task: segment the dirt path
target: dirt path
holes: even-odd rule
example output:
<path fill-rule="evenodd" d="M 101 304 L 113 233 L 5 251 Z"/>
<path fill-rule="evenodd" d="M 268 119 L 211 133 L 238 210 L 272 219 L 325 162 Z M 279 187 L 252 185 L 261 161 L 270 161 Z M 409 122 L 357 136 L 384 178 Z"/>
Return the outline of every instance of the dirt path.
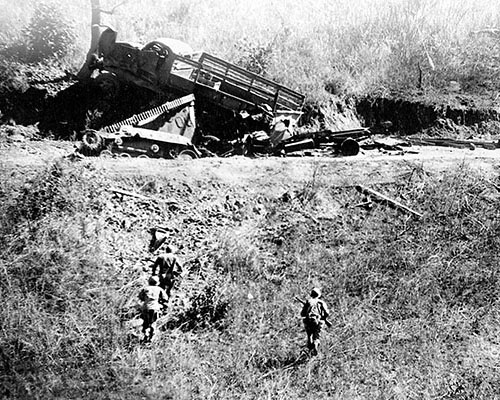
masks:
<path fill-rule="evenodd" d="M 327 179 L 332 185 L 345 186 L 357 184 L 367 184 L 386 183 L 399 180 L 414 169 L 422 169 L 429 173 L 440 173 L 462 163 L 479 170 L 490 177 L 497 176 L 500 171 L 500 150 L 491 150 L 479 149 L 473 150 L 414 146 L 411 151 L 418 153 L 393 154 L 383 153 L 377 150 L 370 150 L 353 157 L 295 157 L 279 158 L 275 157 L 251 159 L 243 157 L 219 158 L 208 158 L 191 161 L 163 160 L 124 158 L 107 159 L 90 157 L 78 162 L 87 162 L 109 174 L 121 176 L 168 176 L 195 186 L 200 182 L 214 181 L 230 185 L 246 187 L 248 191 L 261 192 L 281 192 L 292 186 L 296 186 L 314 179 Z M 52 161 L 72 153 L 75 144 L 71 142 L 60 142 L 44 140 L 19 143 L 3 143 L 0 149 L 0 166 L 7 169 L 18 170 L 36 170 Z"/>

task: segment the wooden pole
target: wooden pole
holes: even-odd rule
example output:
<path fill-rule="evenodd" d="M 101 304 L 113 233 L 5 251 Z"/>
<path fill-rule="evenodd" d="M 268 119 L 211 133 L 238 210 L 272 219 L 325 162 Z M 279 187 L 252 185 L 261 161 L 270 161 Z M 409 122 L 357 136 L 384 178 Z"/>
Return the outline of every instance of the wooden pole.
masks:
<path fill-rule="evenodd" d="M 358 191 L 368 196 L 370 196 L 375 200 L 385 202 L 394 207 L 400 209 L 420 218 L 424 215 L 406 206 L 401 203 L 390 198 L 384 195 L 379 192 L 369 188 L 361 185 L 357 185 L 356 188 Z"/>

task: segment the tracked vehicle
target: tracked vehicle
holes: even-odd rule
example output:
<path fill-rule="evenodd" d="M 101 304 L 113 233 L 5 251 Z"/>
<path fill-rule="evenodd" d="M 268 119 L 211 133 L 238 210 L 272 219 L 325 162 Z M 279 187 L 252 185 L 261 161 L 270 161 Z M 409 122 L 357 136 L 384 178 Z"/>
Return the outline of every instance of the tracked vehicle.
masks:
<path fill-rule="evenodd" d="M 193 145 L 192 141 L 196 126 L 194 112 L 194 95 L 188 95 L 149 110 L 108 126 L 104 127 L 99 130 L 88 130 L 84 132 L 80 151 L 87 155 L 96 155 L 109 156 L 115 154 L 122 156 L 133 156 L 145 158 L 183 158 L 193 159 L 201 156 L 200 151 Z"/>

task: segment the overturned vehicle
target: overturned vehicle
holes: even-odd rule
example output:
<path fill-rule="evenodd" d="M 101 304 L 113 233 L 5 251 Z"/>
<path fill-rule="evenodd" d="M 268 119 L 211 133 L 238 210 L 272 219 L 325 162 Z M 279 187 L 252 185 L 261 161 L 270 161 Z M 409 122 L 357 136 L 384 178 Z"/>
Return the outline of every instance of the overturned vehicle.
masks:
<path fill-rule="evenodd" d="M 228 110 L 238 112 L 244 110 L 252 114 L 258 111 L 259 105 L 266 104 L 271 107 L 272 111 L 284 110 L 300 112 L 304 101 L 304 95 L 252 72 L 204 52 L 198 53 L 193 51 L 190 46 L 178 40 L 166 38 L 157 39 L 141 47 L 131 43 L 116 41 L 117 33 L 108 27 L 100 36 L 93 63 L 89 67 L 94 71 L 93 78 L 111 97 L 117 94 L 121 85 L 125 83 L 131 83 L 161 94 L 175 94 L 180 96 L 193 93 L 199 102 L 203 101 Z"/>
<path fill-rule="evenodd" d="M 155 93 L 160 97 L 171 99 L 162 105 L 96 130 L 85 130 L 82 139 L 82 150 L 83 154 L 102 155 L 115 154 L 159 158 L 196 158 L 202 156 L 263 153 L 268 154 L 281 154 L 298 149 L 319 145 L 329 135 L 296 136 L 296 127 L 302 112 L 305 96 L 294 90 L 207 53 L 193 51 L 189 45 L 174 39 L 157 39 L 143 46 L 117 40 L 117 32 L 107 27 L 101 34 L 90 66 L 93 81 L 109 99 L 119 96 L 123 85 L 134 85 Z M 348 155 L 358 153 L 351 139 L 344 147 Z"/>

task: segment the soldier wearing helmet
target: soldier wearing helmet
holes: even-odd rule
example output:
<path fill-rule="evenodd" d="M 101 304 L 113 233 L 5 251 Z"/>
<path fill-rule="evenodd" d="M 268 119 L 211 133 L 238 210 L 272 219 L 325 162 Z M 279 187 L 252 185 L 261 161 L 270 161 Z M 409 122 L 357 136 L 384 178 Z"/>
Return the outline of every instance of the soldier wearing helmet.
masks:
<path fill-rule="evenodd" d="M 303 303 L 301 314 L 307 336 L 307 346 L 313 355 L 317 355 L 320 342 L 321 331 L 323 326 L 329 315 L 328 305 L 321 299 L 321 290 L 316 287 L 311 290 L 309 299 Z"/>
<path fill-rule="evenodd" d="M 144 287 L 139 294 L 139 298 L 142 302 L 141 317 L 143 320 L 143 327 L 142 331 L 144 335 L 144 342 L 151 341 L 154 334 L 156 320 L 158 319 L 158 315 L 161 309 L 162 305 L 166 304 L 168 300 L 168 296 L 164 290 L 158 286 L 159 280 L 157 276 L 151 276 L 148 281 L 148 286 Z"/>
<path fill-rule="evenodd" d="M 176 248 L 172 245 L 163 245 L 163 253 L 158 256 L 152 267 L 152 271 L 153 275 L 156 275 L 158 269 L 159 286 L 164 289 L 169 297 L 170 297 L 173 286 L 179 280 L 183 273 L 183 267 L 180 261 L 176 255 Z"/>

